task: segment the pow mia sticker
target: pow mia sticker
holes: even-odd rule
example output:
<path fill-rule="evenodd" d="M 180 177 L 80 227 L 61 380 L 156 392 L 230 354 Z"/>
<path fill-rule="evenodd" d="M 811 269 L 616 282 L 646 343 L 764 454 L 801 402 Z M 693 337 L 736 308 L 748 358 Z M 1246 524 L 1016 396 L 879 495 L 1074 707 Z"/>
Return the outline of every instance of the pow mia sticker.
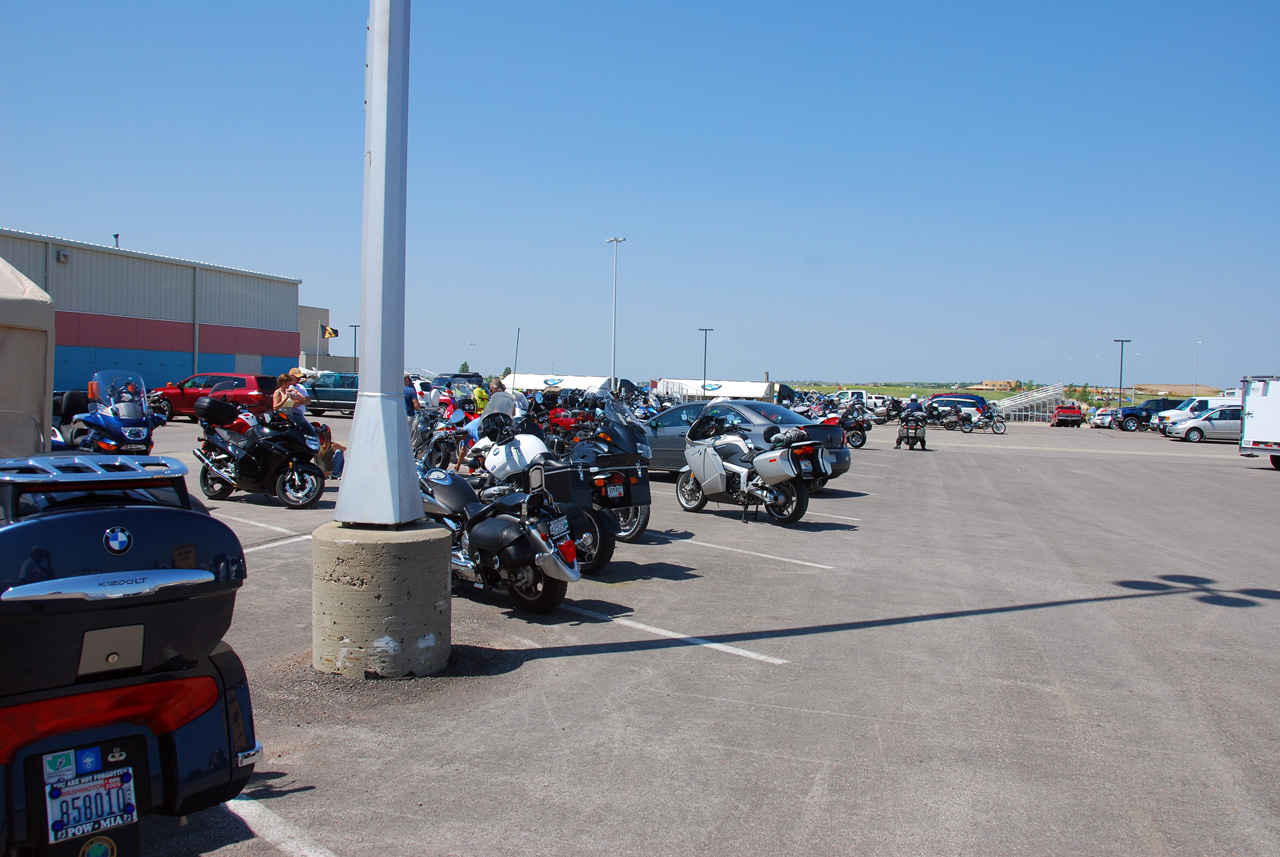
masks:
<path fill-rule="evenodd" d="M 113 555 L 123 555 L 129 551 L 133 542 L 132 534 L 124 527 L 117 526 L 107 529 L 103 538 L 104 548 Z"/>

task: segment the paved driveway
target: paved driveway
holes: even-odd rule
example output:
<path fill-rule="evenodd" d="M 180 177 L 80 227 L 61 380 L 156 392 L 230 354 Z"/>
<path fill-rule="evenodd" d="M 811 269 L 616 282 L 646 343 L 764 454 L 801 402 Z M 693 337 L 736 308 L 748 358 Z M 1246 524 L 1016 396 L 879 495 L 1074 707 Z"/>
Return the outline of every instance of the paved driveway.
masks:
<path fill-rule="evenodd" d="M 776 855 L 781 854 L 1176 855 L 1280 853 L 1280 725 L 1280 582 L 1275 543 L 1280 476 L 1262 460 L 1240 459 L 1232 447 L 1177 444 L 1155 436 L 1013 424 L 1006 436 L 930 431 L 930 452 L 892 450 L 892 427 L 876 427 L 846 476 L 814 498 L 804 522 L 790 529 L 741 519 L 734 509 L 679 512 L 672 481 L 655 480 L 653 524 L 643 544 L 621 546 L 603 574 L 572 586 L 563 609 L 540 619 L 516 615 L 502 599 L 454 597 L 453 660 L 447 676 L 411 681 L 347 682 L 309 670 L 310 532 L 332 516 L 332 505 L 301 513 L 242 495 L 212 506 L 253 552 L 229 638 L 249 667 L 266 758 L 236 811 L 210 810 L 188 820 L 148 819 L 144 834 L 156 853 L 242 855 Z M 157 451 L 182 453 L 191 448 L 195 428 L 181 423 L 159 431 Z M 351 421 L 332 418 L 340 440 Z"/>

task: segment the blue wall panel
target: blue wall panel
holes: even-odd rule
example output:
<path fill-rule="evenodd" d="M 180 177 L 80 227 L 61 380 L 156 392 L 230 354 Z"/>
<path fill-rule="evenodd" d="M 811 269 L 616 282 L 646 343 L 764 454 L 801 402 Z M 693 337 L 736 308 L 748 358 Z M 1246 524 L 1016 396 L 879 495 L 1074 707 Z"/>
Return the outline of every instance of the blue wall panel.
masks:
<path fill-rule="evenodd" d="M 161 386 L 169 381 L 178 381 L 192 374 L 190 352 L 131 349 L 119 349 L 85 346 L 57 346 L 55 350 L 54 389 L 84 389 L 96 371 L 112 369 L 129 369 L 139 373 L 149 389 Z"/>
<path fill-rule="evenodd" d="M 207 353 L 201 352 L 199 356 L 199 372 L 203 373 L 210 372 L 220 372 L 235 373 L 235 354 Z"/>
<path fill-rule="evenodd" d="M 296 358 L 277 357 L 267 356 L 264 355 L 262 359 L 262 369 L 264 374 L 278 375 L 287 373 L 289 369 L 297 366 L 297 362 Z"/>

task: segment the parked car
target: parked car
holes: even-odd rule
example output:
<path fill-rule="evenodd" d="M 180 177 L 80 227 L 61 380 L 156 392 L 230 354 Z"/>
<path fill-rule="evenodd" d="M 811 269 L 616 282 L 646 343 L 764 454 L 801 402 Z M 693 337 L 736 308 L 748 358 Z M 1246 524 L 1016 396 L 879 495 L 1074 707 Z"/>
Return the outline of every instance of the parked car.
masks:
<path fill-rule="evenodd" d="M 1111 425 L 1111 421 L 1115 410 L 1111 408 L 1097 408 L 1089 420 L 1090 426 L 1094 428 L 1109 428 Z"/>
<path fill-rule="evenodd" d="M 350 414 L 354 412 L 358 389 L 359 375 L 355 373 L 321 372 L 304 386 L 312 400 L 307 406 L 308 413 L 318 416 L 322 415 L 328 410 L 335 410 Z"/>
<path fill-rule="evenodd" d="M 0 611 L 0 644 L 9 655 L 0 662 L 0 853 L 7 855 L 139 855 L 139 818 L 151 814 L 184 816 L 234 798 L 249 780 L 263 750 L 255 736 L 250 692 L 242 662 L 221 639 L 231 624 L 235 595 L 245 576 L 245 554 L 233 531 L 188 498 L 185 466 L 172 458 L 58 453 L 0 461 Z"/>
<path fill-rule="evenodd" d="M 1204 414 L 1181 421 L 1170 426 L 1167 436 L 1173 439 L 1179 439 L 1191 442 L 1199 442 L 1205 440 L 1227 440 L 1239 443 L 1242 432 L 1242 407 L 1237 404 L 1211 410 Z"/>
<path fill-rule="evenodd" d="M 1171 409 L 1162 411 L 1157 414 L 1155 420 L 1156 429 L 1169 437 L 1172 426 L 1179 422 L 1192 418 L 1216 408 L 1232 405 L 1241 405 L 1241 397 L 1224 397 L 1196 396 L 1184 400 Z"/>
<path fill-rule="evenodd" d="M 1063 403 L 1056 406 L 1051 415 L 1049 425 L 1053 427 L 1059 427 L 1063 426 L 1078 427 L 1084 423 L 1084 413 L 1077 404 Z"/>
<path fill-rule="evenodd" d="M 769 448 L 763 433 L 768 426 L 802 427 L 811 438 L 824 446 L 831 464 L 833 479 L 847 472 L 851 465 L 851 452 L 845 444 L 843 430 L 837 425 L 815 424 L 788 408 L 772 403 L 749 400 L 726 400 L 707 404 L 698 402 L 673 408 L 644 423 L 652 451 L 650 470 L 677 471 L 685 466 L 684 449 L 689 426 L 702 415 L 724 417 L 729 425 L 741 425 L 748 429 L 750 439 L 759 449 Z"/>
<path fill-rule="evenodd" d="M 196 421 L 194 408 L 196 400 L 209 395 L 213 386 L 226 382 L 231 382 L 231 389 L 220 393 L 220 397 L 238 405 L 243 405 L 253 414 L 261 414 L 271 410 L 273 393 L 276 387 L 276 378 L 269 375 L 226 373 L 204 373 L 191 376 L 176 384 L 171 382 L 150 392 L 149 399 L 153 408 L 171 421 L 175 415 L 188 416 L 192 421 Z"/>
<path fill-rule="evenodd" d="M 1147 430 L 1151 425 L 1152 420 L 1162 411 L 1178 407 L 1182 400 L 1169 398 L 1152 398 L 1144 401 L 1136 406 L 1119 408 L 1117 412 L 1113 415 L 1112 426 L 1128 432 L 1143 430 Z"/>

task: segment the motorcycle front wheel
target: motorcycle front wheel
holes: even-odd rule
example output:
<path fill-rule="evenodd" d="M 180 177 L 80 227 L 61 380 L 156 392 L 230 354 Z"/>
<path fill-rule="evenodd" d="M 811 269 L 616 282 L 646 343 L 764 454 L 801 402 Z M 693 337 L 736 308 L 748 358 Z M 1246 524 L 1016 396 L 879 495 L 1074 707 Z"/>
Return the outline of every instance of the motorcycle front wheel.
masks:
<path fill-rule="evenodd" d="M 778 523 L 785 526 L 793 524 L 799 521 L 807 510 L 809 497 L 808 492 L 803 483 L 797 480 L 791 480 L 770 487 L 783 495 L 782 501 L 775 503 L 766 502 L 764 505 L 766 513 Z"/>
<path fill-rule="evenodd" d="M 707 500 L 701 486 L 689 470 L 680 474 L 676 486 L 676 493 L 679 505 L 685 512 L 699 512 L 706 504 Z"/>
<path fill-rule="evenodd" d="M 311 507 L 320 499 L 325 487 L 325 476 L 319 468 L 309 464 L 305 464 L 284 470 L 276 480 L 276 495 L 287 508 L 302 509 Z"/>
<path fill-rule="evenodd" d="M 520 569 L 515 579 L 507 581 L 507 591 L 517 608 L 529 612 L 539 614 L 549 612 L 561 603 L 567 592 L 567 581 L 548 577 L 539 569 L 531 565 Z"/>
<path fill-rule="evenodd" d="M 961 425 L 961 429 L 963 433 L 972 433 L 974 429 L 974 425 L 970 422 L 966 422 Z"/>
<path fill-rule="evenodd" d="M 847 446 L 854 449 L 858 449 L 865 445 L 866 441 L 866 433 L 860 429 L 851 429 L 846 434 L 845 438 Z"/>
<path fill-rule="evenodd" d="M 994 434 L 1003 434 L 1006 430 L 1006 425 L 1004 421 L 997 421 L 992 423 L 991 429 Z"/>
<path fill-rule="evenodd" d="M 617 541 L 627 543 L 635 542 L 646 531 L 651 515 L 651 506 L 646 505 L 622 508 L 614 510 L 613 513 L 621 528 L 620 532 L 616 537 Z"/>
<path fill-rule="evenodd" d="M 589 537 L 588 544 L 579 543 L 577 547 L 578 564 L 582 574 L 594 574 L 603 569 L 609 562 L 616 548 L 616 538 L 601 522 L 600 517 L 603 513 L 593 509 L 586 509 L 583 513 L 587 523 L 587 532 L 584 538 Z"/>
<path fill-rule="evenodd" d="M 202 466 L 198 480 L 201 491 L 210 500 L 224 500 L 234 492 L 234 485 L 227 482 L 209 470 L 208 466 Z"/>

